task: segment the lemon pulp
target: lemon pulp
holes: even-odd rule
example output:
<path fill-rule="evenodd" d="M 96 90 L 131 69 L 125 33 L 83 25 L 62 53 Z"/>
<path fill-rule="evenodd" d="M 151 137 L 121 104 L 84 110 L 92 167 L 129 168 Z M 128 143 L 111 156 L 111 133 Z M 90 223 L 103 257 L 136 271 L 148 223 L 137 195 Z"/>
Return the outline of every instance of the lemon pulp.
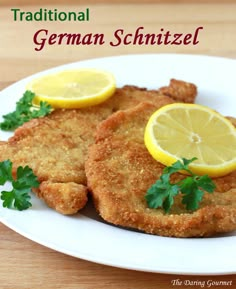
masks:
<path fill-rule="evenodd" d="M 156 111 L 150 118 L 146 127 L 144 139 L 146 147 L 155 159 L 168 166 L 172 164 L 183 157 L 189 159 L 195 157 L 198 159 L 190 165 L 191 170 L 200 175 L 207 174 L 214 177 L 226 175 L 236 169 L 236 130 L 229 120 L 213 110 L 207 107 L 195 104 L 190 104 L 174 103 L 163 107 Z"/>
<path fill-rule="evenodd" d="M 38 105 L 42 101 L 46 101 L 55 108 L 80 108 L 98 104 L 108 99 L 114 93 L 116 86 L 114 77 L 111 73 L 101 70 L 89 68 L 66 70 L 42 76 L 32 80 L 27 86 L 27 89 L 35 93 L 34 104 Z"/>

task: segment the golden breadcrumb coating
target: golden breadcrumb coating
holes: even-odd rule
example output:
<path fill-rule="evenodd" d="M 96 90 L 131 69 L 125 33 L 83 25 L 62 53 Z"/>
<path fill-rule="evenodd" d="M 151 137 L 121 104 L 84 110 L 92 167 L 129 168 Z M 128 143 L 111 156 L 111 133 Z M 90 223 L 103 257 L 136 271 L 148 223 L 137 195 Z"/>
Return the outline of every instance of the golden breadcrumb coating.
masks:
<path fill-rule="evenodd" d="M 187 211 L 182 204 L 179 196 L 175 197 L 175 202 L 171 209 L 169 214 L 165 214 L 161 208 L 155 209 L 148 208 L 146 201 L 144 197 L 149 187 L 159 179 L 162 173 L 164 166 L 152 158 L 144 144 L 144 129 L 147 122 L 152 113 L 157 109 L 157 106 L 149 103 L 141 103 L 137 107 L 124 111 L 120 111 L 114 114 L 100 124 L 97 129 L 96 138 L 96 143 L 91 146 L 89 150 L 88 158 L 86 162 L 86 173 L 88 181 L 88 187 L 92 194 L 95 206 L 102 218 L 108 222 L 118 225 L 137 229 L 149 233 L 163 236 L 186 237 L 209 236 L 218 233 L 232 231 L 236 229 L 236 171 L 224 177 L 217 178 L 213 179 L 217 187 L 213 194 L 205 194 L 199 209 L 193 212 Z M 177 173 L 172 177 L 175 182 L 187 176 Z M 159 106 L 165 104 L 164 100 Z"/>
<path fill-rule="evenodd" d="M 169 96 L 176 101 L 178 101 L 188 103 L 193 103 L 195 99 L 195 95 L 197 94 L 197 87 L 193 84 L 188 82 L 180 81 L 182 80 L 171 79 L 170 82 L 169 86 L 163 87 L 159 89 L 159 92 L 164 94 L 165 95 Z"/>
<path fill-rule="evenodd" d="M 115 111 L 132 107 L 143 101 L 149 101 L 154 103 L 158 103 L 164 100 L 167 104 L 174 102 L 171 98 L 162 94 L 157 90 L 149 90 L 128 85 L 121 88 L 117 88 L 113 96 L 105 102 L 99 105 L 87 108 L 74 110 L 56 110 L 46 117 L 31 120 L 16 130 L 13 136 L 6 142 L 0 142 L 0 161 L 10 159 L 13 163 L 13 174 L 18 166 L 30 166 L 40 181 L 40 187 L 33 191 L 51 207 L 63 214 L 73 214 L 77 212 L 87 203 L 87 182 L 84 167 L 84 161 L 87 154 L 88 146 L 94 142 L 94 133 L 97 125 Z"/>

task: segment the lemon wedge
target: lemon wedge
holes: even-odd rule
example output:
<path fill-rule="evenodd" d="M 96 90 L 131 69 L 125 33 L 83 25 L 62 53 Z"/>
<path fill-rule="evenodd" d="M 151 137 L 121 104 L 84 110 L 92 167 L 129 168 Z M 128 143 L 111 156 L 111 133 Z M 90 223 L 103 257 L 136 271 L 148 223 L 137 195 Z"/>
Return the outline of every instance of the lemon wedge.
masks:
<path fill-rule="evenodd" d="M 199 175 L 207 174 L 212 177 L 217 177 L 226 175 L 236 169 L 236 130 L 232 123 L 214 110 L 204 106 L 196 104 L 190 104 L 174 103 L 163 107 L 156 111 L 150 118 L 145 129 L 144 141 L 148 150 L 153 157 L 164 165 L 169 166 L 182 158 L 190 159 L 195 157 L 198 159 L 188 166 L 193 172 Z"/>
<path fill-rule="evenodd" d="M 96 69 L 88 68 L 80 68 L 82 69 L 66 70 L 42 76 L 32 80 L 27 86 L 27 89 L 35 93 L 35 96 L 33 101 L 36 106 L 42 101 L 45 101 L 50 104 L 53 108 L 80 108 L 98 104 L 108 99 L 115 91 L 116 85 L 114 76 L 108 72 Z"/>

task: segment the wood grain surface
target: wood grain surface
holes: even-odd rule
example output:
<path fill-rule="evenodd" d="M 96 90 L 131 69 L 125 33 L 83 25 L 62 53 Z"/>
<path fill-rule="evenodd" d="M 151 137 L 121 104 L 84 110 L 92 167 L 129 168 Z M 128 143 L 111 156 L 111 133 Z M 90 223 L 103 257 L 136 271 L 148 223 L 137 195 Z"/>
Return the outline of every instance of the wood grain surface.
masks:
<path fill-rule="evenodd" d="M 211 4 L 224 3 L 235 3 L 235 0 L 223 0 L 225 1 L 219 0 L 170 0 L 67 0 L 66 3 L 68 5 L 75 4 L 73 5 L 87 4 L 85 5 L 92 4 L 106 4 L 104 3 L 113 4 L 150 4 L 163 3 L 168 4 L 166 3 L 174 4 L 179 3 L 177 4 L 188 3 L 186 4 L 193 3 L 207 3 Z M 4 5 L 36 5 L 61 4 L 65 4 L 65 0 L 41 0 L 37 1 L 33 0 L 1 0 L 1 4 Z"/>
<path fill-rule="evenodd" d="M 51 67 L 75 61 L 105 56 L 139 53 L 181 53 L 202 54 L 236 58 L 236 5 L 235 1 L 224 2 L 220 1 L 205 1 L 210 3 L 200 4 L 200 1 L 190 1 L 180 4 L 176 0 L 171 4 L 161 3 L 155 4 L 160 1 L 128 1 L 136 4 L 124 4 L 120 5 L 121 1 L 72 1 L 77 5 L 67 6 L 70 1 L 46 1 L 0 1 L 0 90 L 24 77 Z M 31 241 L 14 232 L 0 223 L 0 289 L 7 289 L 70 289 L 74 288 L 83 289 L 116 289 L 120 288 L 131 289 L 202 288 L 198 286 L 187 286 L 181 287 L 173 286 L 172 280 L 176 279 L 197 281 L 206 280 L 232 281 L 232 285 L 224 288 L 236 288 L 236 276 L 188 276 L 157 274 L 131 271 L 97 264 L 65 255 L 52 250 Z M 127 31 L 132 31 L 142 24 L 149 32 L 154 32 L 163 27 L 173 30 L 177 30 L 186 33 L 202 25 L 204 29 L 198 46 L 158 47 L 144 46 L 120 46 L 115 48 L 108 45 L 87 47 L 59 46 L 46 47 L 42 52 L 35 52 L 32 37 L 37 29 L 46 28 L 57 33 L 61 31 L 72 32 L 100 31 L 110 36 L 113 30 L 122 27 Z M 21 6 L 26 11 L 37 11 L 40 7 L 55 8 L 65 11 L 83 9 L 88 6 L 92 14 L 90 22 L 77 24 L 68 22 L 36 23 L 14 22 L 10 10 L 14 5 L 22 5 L 30 2 L 31 6 Z M 52 5 L 47 5 L 48 2 L 53 3 Z M 212 286 L 211 289 L 220 287 Z M 54 3 L 64 3 L 59 5 Z"/>

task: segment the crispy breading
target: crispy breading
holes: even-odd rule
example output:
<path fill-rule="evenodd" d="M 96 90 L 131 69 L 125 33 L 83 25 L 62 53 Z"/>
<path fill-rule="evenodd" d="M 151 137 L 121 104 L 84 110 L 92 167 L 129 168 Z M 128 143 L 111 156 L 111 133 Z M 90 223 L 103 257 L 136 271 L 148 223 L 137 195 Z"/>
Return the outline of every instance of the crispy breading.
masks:
<path fill-rule="evenodd" d="M 158 108 L 154 105 L 149 103 L 141 103 L 137 107 L 124 111 L 120 111 L 114 114 L 100 124 L 97 129 L 96 138 L 96 143 L 90 147 L 88 157 L 85 168 L 88 181 L 88 188 L 91 190 L 95 206 L 102 218 L 108 222 L 125 227 L 134 228 L 145 232 L 164 236 L 185 237 L 207 236 L 222 232 L 228 232 L 236 229 L 236 171 L 224 177 L 214 178 L 217 188 L 213 194 L 205 194 L 198 210 L 194 212 L 187 211 L 182 204 L 179 196 L 175 197 L 175 202 L 171 209 L 169 214 L 165 214 L 161 208 L 155 209 L 148 208 L 145 198 L 145 195 L 149 187 L 159 179 L 163 171 L 164 166 L 152 158 L 145 146 L 143 138 L 145 126 L 150 116 Z M 173 177 L 173 181 L 177 181 L 187 176 L 177 173 Z"/>
<path fill-rule="evenodd" d="M 193 84 L 188 82 L 180 81 L 182 80 L 171 79 L 169 85 L 165 87 L 160 88 L 159 92 L 164 94 L 165 95 L 169 96 L 176 101 L 178 101 L 188 103 L 193 103 L 195 98 L 194 95 L 198 94 L 197 93 L 197 87 Z"/>
<path fill-rule="evenodd" d="M 162 102 L 169 103 L 173 103 L 172 99 L 154 90 L 149 90 L 132 86 L 125 86 L 122 88 L 118 88 L 113 96 L 105 102 L 96 106 L 83 109 L 73 110 L 56 110 L 47 117 L 32 120 L 16 130 L 14 136 L 10 138 L 7 142 L 0 143 L 0 161 L 10 159 L 13 163 L 13 174 L 18 166 L 30 165 L 40 182 L 40 187 L 33 191 L 51 207 L 63 214 L 74 214 L 84 206 L 87 200 L 87 182 L 84 169 L 84 161 L 87 154 L 88 146 L 92 144 L 94 140 L 94 132 L 98 124 L 114 112 L 121 109 L 126 109 L 134 106 L 143 101 L 149 101 L 157 104 Z"/>

